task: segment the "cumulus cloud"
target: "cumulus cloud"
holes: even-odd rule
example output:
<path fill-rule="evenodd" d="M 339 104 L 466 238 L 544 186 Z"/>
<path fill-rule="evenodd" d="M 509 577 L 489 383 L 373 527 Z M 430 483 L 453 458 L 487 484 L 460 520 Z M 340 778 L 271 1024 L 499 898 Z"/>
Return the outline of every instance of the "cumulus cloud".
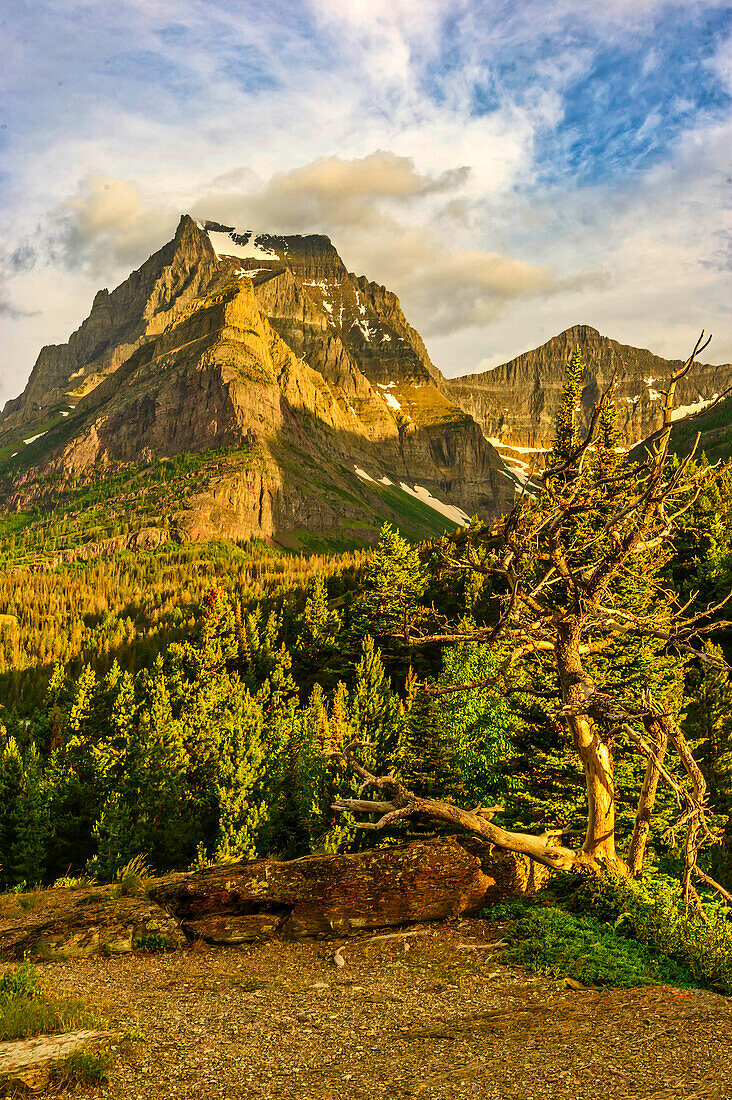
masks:
<path fill-rule="evenodd" d="M 165 0 L 89 6 L 83 35 L 78 34 L 78 4 L 57 0 L 40 19 L 28 5 L 15 5 L 3 30 L 12 46 L 7 72 L 8 104 L 25 104 L 22 115 L 5 114 L 0 228 L 4 240 L 4 349 L 19 389 L 42 342 L 64 339 L 82 318 L 97 286 L 114 285 L 170 237 L 182 210 L 256 230 L 330 233 L 348 267 L 394 288 L 439 365 L 450 375 L 509 358 L 574 322 L 585 321 L 618 338 L 676 356 L 699 319 L 718 331 L 717 355 L 731 357 L 729 264 L 723 233 L 729 209 L 729 131 L 719 127 L 732 91 L 730 40 L 723 24 L 728 0 L 451 0 L 280 0 L 264 5 L 252 0 Z"/>
<path fill-rule="evenodd" d="M 213 217 L 236 222 L 250 221 L 278 232 L 315 232 L 347 227 L 376 225 L 382 218 L 382 207 L 405 206 L 425 197 L 453 192 L 463 184 L 469 175 L 469 167 L 461 166 L 447 169 L 436 175 L 418 172 L 411 158 L 383 150 L 377 150 L 362 158 L 346 159 L 336 156 L 318 159 L 286 172 L 276 173 L 263 187 L 246 191 L 229 189 L 226 176 L 195 204 L 195 213 L 202 217 Z"/>
<path fill-rule="evenodd" d="M 51 257 L 69 269 L 84 268 L 93 274 L 104 276 L 126 265 L 137 266 L 153 249 L 163 243 L 163 234 L 175 225 L 174 215 L 169 211 L 146 203 L 136 183 L 111 177 L 90 175 L 82 181 L 77 192 L 51 213 L 48 246 Z"/>

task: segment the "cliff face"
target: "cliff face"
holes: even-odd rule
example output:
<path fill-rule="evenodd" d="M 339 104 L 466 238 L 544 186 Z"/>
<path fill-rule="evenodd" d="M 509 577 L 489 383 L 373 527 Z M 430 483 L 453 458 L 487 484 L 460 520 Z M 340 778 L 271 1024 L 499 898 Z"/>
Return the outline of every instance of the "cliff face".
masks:
<path fill-rule="evenodd" d="M 153 521 L 188 537 L 278 537 L 292 532 L 345 533 L 370 542 L 385 518 L 421 534 L 451 526 L 466 514 L 494 515 L 511 496 L 513 483 L 473 419 L 449 399 L 419 337 L 404 318 L 397 298 L 384 288 L 348 273 L 327 237 L 253 237 L 210 222 L 203 226 L 184 216 L 174 239 L 111 293 L 100 291 L 89 317 L 65 345 L 43 348 L 23 395 L 7 405 L 0 424 L 0 478 L 6 507 L 48 506 L 89 485 L 171 456 L 193 453 L 210 459 L 169 515 L 156 515 Z"/>
<path fill-rule="evenodd" d="M 565 368 L 578 344 L 582 348 L 587 363 L 582 398 L 582 414 L 587 427 L 593 404 L 615 378 L 614 395 L 623 445 L 628 447 L 652 434 L 661 424 L 662 389 L 679 361 L 668 361 L 646 350 L 623 345 L 602 335 L 590 326 L 579 325 L 565 331 L 538 348 L 492 370 L 446 381 L 445 389 L 451 398 L 474 417 L 487 437 L 516 453 L 530 449 L 541 450 L 550 446 L 554 427 L 554 417 L 560 398 Z M 679 417 L 702 408 L 732 383 L 732 365 L 716 366 L 697 364 L 677 388 Z"/>

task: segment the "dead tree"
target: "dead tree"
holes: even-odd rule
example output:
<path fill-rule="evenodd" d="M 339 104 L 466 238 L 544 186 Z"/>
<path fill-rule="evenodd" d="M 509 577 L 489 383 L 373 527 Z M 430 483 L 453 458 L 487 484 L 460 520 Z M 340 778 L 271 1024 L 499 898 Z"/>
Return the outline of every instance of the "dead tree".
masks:
<path fill-rule="evenodd" d="M 608 651 L 624 639 L 646 638 L 683 657 L 709 660 L 703 642 L 711 631 L 730 624 L 717 622 L 722 604 L 697 611 L 662 586 L 651 608 L 640 613 L 622 599 L 622 577 L 652 571 L 689 509 L 720 470 L 694 461 L 699 439 L 685 460 L 672 463 L 669 452 L 677 385 L 709 342 L 702 333 L 689 359 L 672 374 L 664 393 L 663 426 L 639 461 L 615 447 L 612 384 L 596 405 L 585 438 L 580 439 L 576 425 L 581 389 L 581 355 L 569 374 L 557 420 L 557 436 L 547 469 L 533 478 L 537 492 L 526 487 L 511 511 L 491 527 L 475 527 L 447 543 L 442 558 L 448 569 L 489 577 L 495 593 L 493 621 L 467 630 L 435 617 L 432 629 L 406 629 L 405 640 L 412 645 L 453 642 L 466 638 L 496 643 L 506 656 L 491 679 L 434 690 L 445 692 L 497 686 L 507 692 L 531 692 L 533 681 L 549 672 L 556 680 L 562 704 L 556 717 L 567 726 L 585 772 L 588 825 L 581 851 L 558 846 L 556 836 L 506 832 L 480 807 L 470 812 L 445 802 L 418 798 L 391 776 L 379 778 L 367 772 L 347 749 L 341 760 L 386 797 L 374 803 L 365 798 L 339 800 L 334 808 L 379 818 L 362 826 L 377 829 L 411 814 L 421 814 L 471 830 L 503 848 L 526 853 L 550 866 L 567 869 L 582 864 L 638 875 L 642 866 L 658 781 L 672 784 L 680 812 L 675 827 L 685 829 L 685 892 L 693 894 L 692 877 L 709 881 L 696 865 L 698 848 L 711 837 L 704 780 L 678 722 L 646 692 L 632 709 L 622 705 L 610 686 L 596 683 L 588 670 L 594 656 Z M 617 851 L 612 740 L 622 729 L 648 761 L 626 859 Z M 669 743 L 676 751 L 683 775 L 674 776 L 664 764 Z"/>

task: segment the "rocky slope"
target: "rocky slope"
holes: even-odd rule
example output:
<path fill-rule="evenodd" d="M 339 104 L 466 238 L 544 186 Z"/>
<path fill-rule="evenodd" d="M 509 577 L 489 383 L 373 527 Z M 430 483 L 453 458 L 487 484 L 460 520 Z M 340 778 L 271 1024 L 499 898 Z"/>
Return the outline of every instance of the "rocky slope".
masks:
<path fill-rule="evenodd" d="M 644 350 L 621 344 L 604 336 L 589 326 L 577 325 L 554 337 L 543 345 L 489 371 L 448 380 L 444 392 L 476 419 L 485 434 L 513 464 L 527 466 L 550 445 L 554 426 L 554 415 L 560 398 L 565 368 L 578 344 L 584 352 L 587 365 L 582 401 L 583 418 L 587 425 L 595 400 L 616 379 L 614 391 L 623 446 L 629 447 L 652 434 L 661 424 L 662 389 L 679 361 L 669 361 Z M 732 365 L 718 366 L 697 364 L 677 388 L 677 419 L 703 408 L 732 384 Z"/>
<path fill-rule="evenodd" d="M 0 422 L 0 503 L 7 510 L 66 508 L 113 485 L 115 502 L 124 499 L 125 475 L 176 456 L 195 455 L 176 493 L 155 491 L 146 509 L 131 501 L 129 530 L 154 525 L 179 537 L 274 537 L 297 544 L 302 532 L 371 542 L 384 519 L 397 522 L 411 533 L 428 534 L 465 521 L 467 515 L 493 516 L 512 495 L 513 483 L 474 420 L 449 398 L 418 334 L 407 324 L 395 295 L 378 285 L 348 273 L 328 237 L 260 237 L 183 216 L 175 238 L 112 292 L 98 292 L 89 317 L 65 345 L 43 348 L 23 395 L 7 404 Z"/>

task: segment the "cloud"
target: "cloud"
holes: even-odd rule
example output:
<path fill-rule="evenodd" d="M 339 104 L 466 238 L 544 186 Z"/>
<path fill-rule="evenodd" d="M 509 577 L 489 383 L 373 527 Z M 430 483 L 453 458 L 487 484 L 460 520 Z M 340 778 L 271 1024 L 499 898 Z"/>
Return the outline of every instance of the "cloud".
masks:
<path fill-rule="evenodd" d="M 14 305 L 6 295 L 7 293 L 0 285 L 0 316 L 12 320 L 29 317 L 40 315 L 40 310 L 26 310 Z"/>
<path fill-rule="evenodd" d="M 90 175 L 81 182 L 78 192 L 57 207 L 51 214 L 48 247 L 51 258 L 69 269 L 83 268 L 102 277 L 126 265 L 137 266 L 154 247 L 162 243 L 161 234 L 175 222 L 172 212 L 148 204 L 135 183 L 110 177 Z"/>
<path fill-rule="evenodd" d="M 728 162 L 732 43 L 728 0 L 402 0 L 174 0 L 122 0 L 116 5 L 87 5 L 82 36 L 75 0 L 42 5 L 43 19 L 28 5 L 15 5 L 3 29 L 10 47 L 1 124 L 0 235 L 7 243 L 3 266 L 6 372 L 19 389 L 42 342 L 63 340 L 86 313 L 95 288 L 119 281 L 170 237 L 182 210 L 259 230 L 330 233 L 348 266 L 399 292 L 410 320 L 429 337 L 430 352 L 448 374 L 471 370 L 480 360 L 502 361 L 579 320 L 619 338 L 677 356 L 700 317 L 721 336 L 714 349 L 730 347 L 728 254 L 723 239 L 731 192 Z"/>
<path fill-rule="evenodd" d="M 240 224 L 250 222 L 276 232 L 332 232 L 342 228 L 377 225 L 383 218 L 383 207 L 405 207 L 430 196 L 447 194 L 459 189 L 469 176 L 469 170 L 465 165 L 447 169 L 436 175 L 418 172 L 412 159 L 382 149 L 361 158 L 347 159 L 340 157 L 320 158 L 287 172 L 277 173 L 263 186 L 245 191 L 228 189 L 228 178 L 224 177 L 194 204 L 194 212 L 197 216 L 215 218 Z"/>

